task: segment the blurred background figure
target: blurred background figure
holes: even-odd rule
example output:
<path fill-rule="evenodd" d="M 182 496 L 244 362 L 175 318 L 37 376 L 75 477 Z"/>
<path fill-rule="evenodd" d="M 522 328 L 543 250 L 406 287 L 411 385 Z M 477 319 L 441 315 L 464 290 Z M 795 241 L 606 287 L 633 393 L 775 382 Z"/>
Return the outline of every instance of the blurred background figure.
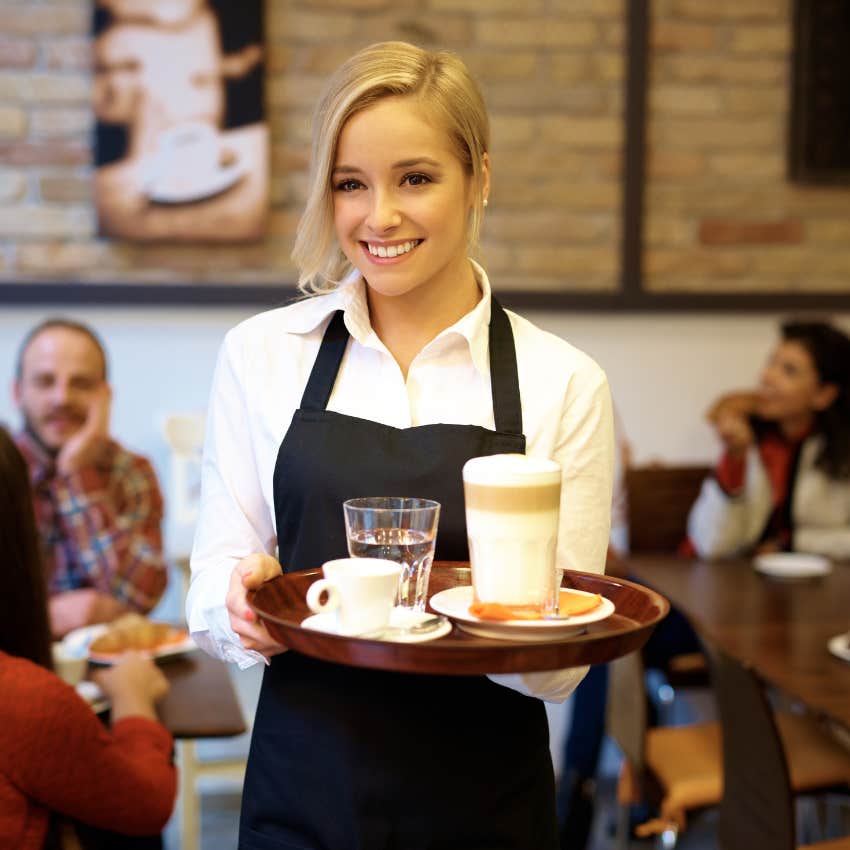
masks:
<path fill-rule="evenodd" d="M 711 407 L 708 416 L 724 449 L 713 476 L 707 479 L 691 512 L 688 527 L 691 544 L 700 557 L 711 558 L 731 556 L 749 552 L 801 551 L 841 558 L 850 556 L 850 337 L 825 322 L 788 322 L 781 327 L 781 338 L 762 371 L 756 390 L 724 396 Z"/>
<path fill-rule="evenodd" d="M 37 326 L 25 337 L 19 352 L 14 384 L 14 399 L 23 419 L 23 427 L 15 439 L 29 467 L 37 525 L 47 568 L 51 630 L 56 637 L 90 623 L 107 622 L 129 609 L 147 613 L 161 598 L 167 583 L 167 566 L 163 553 L 161 527 L 164 506 L 155 474 L 148 460 L 127 450 L 110 437 L 111 389 L 108 382 L 106 353 L 94 332 L 84 325 L 62 319 L 50 319 Z"/>
<path fill-rule="evenodd" d="M 0 596 L 0 786 L 0 833 L 4 846 L 25 850 L 54 850 L 61 847 L 81 847 L 85 850 L 160 848 L 159 833 L 169 819 L 176 795 L 176 774 L 171 758 L 173 743 L 170 733 L 156 720 L 154 705 L 168 690 L 167 680 L 150 660 L 132 653 L 98 676 L 98 683 L 111 702 L 111 734 L 76 691 L 53 673 L 46 583 L 33 513 L 28 471 L 24 460 L 6 431 L 0 428 L 0 545 L 4 554 L 3 592 Z"/>

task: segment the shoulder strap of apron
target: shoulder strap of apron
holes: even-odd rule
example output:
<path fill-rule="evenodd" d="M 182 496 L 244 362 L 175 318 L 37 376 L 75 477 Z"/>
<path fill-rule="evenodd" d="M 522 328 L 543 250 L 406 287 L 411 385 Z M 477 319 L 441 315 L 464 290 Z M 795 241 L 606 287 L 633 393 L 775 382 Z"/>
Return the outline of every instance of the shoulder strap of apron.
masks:
<path fill-rule="evenodd" d="M 349 338 L 349 333 L 344 322 L 344 312 L 338 309 L 333 315 L 325 333 L 301 400 L 301 409 L 320 411 L 325 410 L 334 386 L 336 378 Z"/>
<path fill-rule="evenodd" d="M 500 432 L 523 435 L 522 414 L 515 343 L 509 318 L 495 297 L 491 296 L 491 315 L 489 329 L 489 354 L 495 429 Z"/>
<path fill-rule="evenodd" d="M 489 354 L 495 430 L 502 432 L 522 435 L 522 415 L 515 345 L 509 319 L 498 301 L 491 295 L 491 316 L 489 328 Z M 326 409 L 350 335 L 344 323 L 344 312 L 336 310 L 325 332 L 321 346 L 302 397 L 301 408 L 318 411 Z"/>

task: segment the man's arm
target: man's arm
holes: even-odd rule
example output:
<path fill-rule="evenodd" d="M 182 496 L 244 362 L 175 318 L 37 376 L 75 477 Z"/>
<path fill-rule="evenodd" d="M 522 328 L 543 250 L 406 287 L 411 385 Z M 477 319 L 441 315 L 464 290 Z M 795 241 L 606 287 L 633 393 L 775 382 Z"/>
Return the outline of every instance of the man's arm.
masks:
<path fill-rule="evenodd" d="M 70 545 L 74 546 L 88 579 L 89 589 L 97 593 L 81 594 L 65 603 L 64 626 L 76 619 L 78 625 L 112 618 L 128 608 L 146 613 L 158 602 L 167 584 L 167 569 L 162 550 L 161 524 L 163 512 L 162 499 L 153 469 L 146 459 L 132 454 L 113 444 L 111 464 L 85 467 L 69 474 L 57 476 L 52 485 L 58 520 Z M 51 605 L 51 613 L 62 606 L 61 594 Z"/>

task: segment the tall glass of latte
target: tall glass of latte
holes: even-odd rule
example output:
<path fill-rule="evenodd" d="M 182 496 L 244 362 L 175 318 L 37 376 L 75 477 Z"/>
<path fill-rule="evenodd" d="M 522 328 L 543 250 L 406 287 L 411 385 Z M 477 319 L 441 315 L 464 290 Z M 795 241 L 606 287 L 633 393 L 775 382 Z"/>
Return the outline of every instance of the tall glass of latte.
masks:
<path fill-rule="evenodd" d="M 522 610 L 542 612 L 554 608 L 556 581 L 556 556 L 559 516 L 561 477 L 560 466 L 555 461 L 516 454 L 505 454 L 473 458 L 464 465 L 463 474 L 466 518 L 474 598 L 476 602 L 495 602 Z"/>

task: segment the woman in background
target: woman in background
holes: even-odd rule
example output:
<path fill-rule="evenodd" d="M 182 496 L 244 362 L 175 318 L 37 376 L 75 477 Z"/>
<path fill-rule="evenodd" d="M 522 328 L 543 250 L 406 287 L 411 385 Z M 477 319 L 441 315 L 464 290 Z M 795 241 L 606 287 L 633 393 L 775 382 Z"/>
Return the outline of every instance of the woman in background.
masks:
<path fill-rule="evenodd" d="M 302 289 L 316 296 L 254 317 L 227 334 L 213 384 L 203 471 L 201 513 L 194 547 L 187 613 L 193 638 L 212 653 L 243 664 L 268 659 L 254 728 L 243 795 L 240 843 L 242 850 L 555 850 L 558 843 L 546 710 L 537 696 L 560 701 L 572 690 L 587 668 L 511 677 L 415 675 L 351 668 L 283 651 L 246 603 L 246 591 L 287 571 L 307 569 L 347 554 L 341 503 L 356 496 L 404 494 L 438 500 L 442 506 L 435 556 L 441 560 L 468 560 L 461 472 L 470 457 L 514 452 L 558 460 L 563 471 L 557 566 L 601 572 L 609 534 L 613 452 L 611 404 L 605 375 L 589 357 L 498 305 L 483 267 L 469 260 L 490 190 L 489 122 L 481 93 L 459 57 L 394 41 L 363 49 L 332 75 L 314 120 L 311 190 L 294 247 Z"/>
<path fill-rule="evenodd" d="M 836 558 L 850 557 L 850 338 L 826 322 L 801 322 L 784 323 L 779 343 L 764 368 L 756 391 L 725 396 L 707 414 L 725 448 L 712 478 L 707 479 L 689 516 L 688 535 L 698 555 L 708 559 L 752 552 L 793 551 L 816 553 Z"/>
<path fill-rule="evenodd" d="M 47 609 L 47 587 L 37 538 L 28 473 L 25 462 L 8 434 L 0 427 L 0 550 L 3 556 L 3 589 L 0 595 L 0 837 L 3 846 L 24 850 L 80 846 L 69 822 L 77 821 L 87 847 L 126 848 L 162 846 L 158 834 L 170 817 L 176 794 L 176 775 L 171 758 L 173 742 L 168 731 L 157 722 L 153 703 L 167 692 L 167 680 L 149 659 L 132 653 L 98 676 L 98 684 L 111 701 L 112 732 L 107 731 L 90 706 L 52 671 L 50 630 Z M 99 830 L 121 833 L 110 836 Z"/>

